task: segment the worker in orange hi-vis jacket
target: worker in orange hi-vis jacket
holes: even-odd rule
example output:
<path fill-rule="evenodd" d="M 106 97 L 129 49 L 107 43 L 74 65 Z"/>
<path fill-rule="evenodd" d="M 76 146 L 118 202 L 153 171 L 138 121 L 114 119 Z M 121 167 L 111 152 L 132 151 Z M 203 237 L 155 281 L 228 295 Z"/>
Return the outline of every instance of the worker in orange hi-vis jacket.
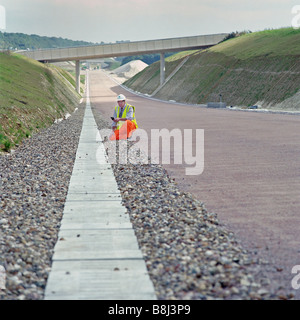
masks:
<path fill-rule="evenodd" d="M 117 101 L 118 105 L 114 108 L 114 114 L 111 118 L 113 121 L 112 126 L 112 130 L 114 131 L 110 137 L 110 140 L 117 140 L 126 139 L 130 138 L 134 130 L 136 130 L 138 127 L 135 116 L 135 107 L 130 105 L 126 102 L 126 98 L 123 94 L 117 95 Z"/>

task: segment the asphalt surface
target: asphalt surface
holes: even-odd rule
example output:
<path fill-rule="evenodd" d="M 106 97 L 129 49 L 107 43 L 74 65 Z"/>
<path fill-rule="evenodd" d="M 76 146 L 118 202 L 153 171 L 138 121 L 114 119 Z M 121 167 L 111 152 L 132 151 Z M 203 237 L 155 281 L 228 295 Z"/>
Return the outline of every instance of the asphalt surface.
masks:
<path fill-rule="evenodd" d="M 300 116 L 212 109 L 161 102 L 147 99 L 124 90 L 101 71 L 91 71 L 90 76 L 92 105 L 109 121 L 116 103 L 116 96 L 122 92 L 127 98 L 127 102 L 135 106 L 138 126 L 147 131 L 150 138 L 152 129 L 180 129 L 182 133 L 184 129 L 204 129 L 204 171 L 198 175 L 185 175 L 186 163 L 164 165 L 170 174 L 182 189 L 191 193 L 198 199 L 204 202 L 207 209 L 217 213 L 220 221 L 236 234 L 244 246 L 266 261 L 266 268 L 270 273 L 270 280 L 275 279 L 281 281 L 283 287 L 290 291 L 292 279 L 296 276 L 291 272 L 294 265 L 300 265 L 300 139 Z M 296 299 L 300 299 L 300 289 L 294 291 Z M 196 139 L 193 139 L 194 151 Z"/>

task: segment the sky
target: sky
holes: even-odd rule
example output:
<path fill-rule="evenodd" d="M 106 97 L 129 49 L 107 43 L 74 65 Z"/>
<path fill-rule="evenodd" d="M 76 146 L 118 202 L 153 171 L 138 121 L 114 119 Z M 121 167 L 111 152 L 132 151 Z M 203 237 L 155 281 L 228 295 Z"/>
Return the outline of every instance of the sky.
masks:
<path fill-rule="evenodd" d="M 103 42 L 107 43 L 125 40 L 135 41 L 160 39 L 189 36 L 250 30 L 251 32 L 292 26 L 293 21 L 300 24 L 300 0 L 167 0 L 0 0 L 0 28 L 2 32 L 16 32 L 66 38 L 73 40 L 82 40 L 97 43 Z"/>

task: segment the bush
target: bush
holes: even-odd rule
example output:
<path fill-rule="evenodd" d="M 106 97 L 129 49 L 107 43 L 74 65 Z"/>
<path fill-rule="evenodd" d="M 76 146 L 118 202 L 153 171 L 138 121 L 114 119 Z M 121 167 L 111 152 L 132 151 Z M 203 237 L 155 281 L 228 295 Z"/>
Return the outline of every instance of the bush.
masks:
<path fill-rule="evenodd" d="M 249 29 L 248 31 L 244 31 L 240 32 L 236 31 L 237 32 L 232 32 L 225 37 L 220 43 L 221 43 L 230 39 L 235 38 L 248 33 L 252 33 Z"/>

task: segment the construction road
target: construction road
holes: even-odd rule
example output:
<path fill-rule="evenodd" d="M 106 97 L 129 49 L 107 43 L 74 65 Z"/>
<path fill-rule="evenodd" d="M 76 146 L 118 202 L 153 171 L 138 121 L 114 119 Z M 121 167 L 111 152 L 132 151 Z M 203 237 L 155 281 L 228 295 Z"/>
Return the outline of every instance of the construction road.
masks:
<path fill-rule="evenodd" d="M 294 265 L 300 265 L 300 121 L 300 116 L 291 115 L 211 109 L 160 102 L 138 96 L 123 89 L 101 71 L 90 71 L 90 94 L 92 106 L 101 113 L 106 120 L 110 121 L 116 101 L 117 94 L 122 93 L 127 97 L 127 102 L 135 106 L 138 126 L 147 131 L 150 137 L 151 129 L 186 129 L 204 129 L 204 172 L 199 175 L 185 175 L 185 165 L 165 165 L 171 177 L 175 178 L 180 188 L 193 194 L 198 199 L 204 202 L 208 211 L 217 213 L 220 222 L 232 230 L 244 246 L 257 254 L 262 259 L 269 262 L 270 278 L 279 279 L 285 288 L 291 289 L 291 282 L 294 276 L 291 272 Z M 295 298 L 300 300 L 300 289 L 295 291 Z"/>

